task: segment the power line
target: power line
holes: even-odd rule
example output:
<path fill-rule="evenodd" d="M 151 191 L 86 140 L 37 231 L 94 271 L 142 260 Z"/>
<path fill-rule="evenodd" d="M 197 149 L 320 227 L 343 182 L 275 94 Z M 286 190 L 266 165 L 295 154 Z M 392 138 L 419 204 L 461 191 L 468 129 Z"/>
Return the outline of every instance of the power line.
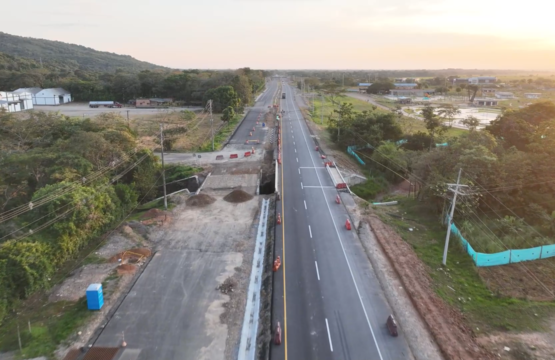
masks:
<path fill-rule="evenodd" d="M 39 225 L 38 227 L 30 230 L 28 234 L 25 234 L 15 238 L 12 240 L 20 240 L 27 237 L 31 236 L 35 234 L 41 230 L 49 226 L 58 220 L 60 220 L 64 217 L 70 212 L 74 210 L 81 205 L 78 204 L 67 210 L 62 214 L 58 215 L 44 224 Z M 121 178 L 135 167 L 139 165 L 142 161 L 148 157 L 148 154 L 146 154 L 138 160 L 129 167 L 124 170 L 124 171 L 113 178 L 106 184 L 101 187 L 101 189 L 107 188 L 113 183 Z M 59 208 L 36 220 L 24 226 L 1 238 L 0 241 L 17 232 L 26 228 L 40 220 L 53 214 L 70 205 L 71 204 L 67 204 Z M 84 199 L 85 200 L 90 199 L 97 194 L 94 194 L 89 196 Z"/>

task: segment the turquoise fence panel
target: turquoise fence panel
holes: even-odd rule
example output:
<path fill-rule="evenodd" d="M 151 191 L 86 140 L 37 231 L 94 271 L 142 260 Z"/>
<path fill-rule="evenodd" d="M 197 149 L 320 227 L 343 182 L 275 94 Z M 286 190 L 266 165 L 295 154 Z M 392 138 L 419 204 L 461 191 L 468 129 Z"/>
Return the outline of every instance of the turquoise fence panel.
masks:
<path fill-rule="evenodd" d="M 478 253 L 474 250 L 470 244 L 471 243 L 467 243 L 467 249 L 466 247 L 467 252 L 471 257 L 474 263 L 476 264 L 477 262 L 477 257 Z"/>
<path fill-rule="evenodd" d="M 445 143 L 441 143 L 440 145 L 440 143 L 436 143 L 436 147 L 447 147 L 448 145 L 448 144 L 446 141 Z"/>
<path fill-rule="evenodd" d="M 501 252 L 492 254 L 481 253 L 477 253 L 476 266 L 480 267 L 495 266 L 509 264 L 511 257 L 511 250 Z"/>
<path fill-rule="evenodd" d="M 542 247 L 534 247 L 534 248 L 514 250 L 511 250 L 511 257 L 510 262 L 513 263 L 519 263 L 517 262 L 536 260 L 540 258 L 541 248 Z"/>
<path fill-rule="evenodd" d="M 546 245 L 542 246 L 541 255 L 541 257 L 542 259 L 551 257 L 555 256 L 555 244 L 551 245 Z"/>

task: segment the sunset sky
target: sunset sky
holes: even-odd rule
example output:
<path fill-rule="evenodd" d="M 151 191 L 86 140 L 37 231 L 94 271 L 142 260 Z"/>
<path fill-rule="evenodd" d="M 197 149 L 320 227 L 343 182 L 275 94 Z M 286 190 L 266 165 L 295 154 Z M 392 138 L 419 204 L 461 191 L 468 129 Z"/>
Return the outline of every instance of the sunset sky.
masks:
<path fill-rule="evenodd" d="M 545 70 L 555 70 L 555 22 L 552 18 L 555 8 L 554 3 L 544 0 L 515 1 L 483 0 L 444 1 L 440 0 L 228 0 L 197 1 L 183 0 L 26 0 L 0 21 L 0 31 L 12 34 L 74 43 L 100 50 L 130 55 L 138 59 L 174 68 L 234 68 L 246 66 L 268 69 L 365 69 L 470 68 Z"/>

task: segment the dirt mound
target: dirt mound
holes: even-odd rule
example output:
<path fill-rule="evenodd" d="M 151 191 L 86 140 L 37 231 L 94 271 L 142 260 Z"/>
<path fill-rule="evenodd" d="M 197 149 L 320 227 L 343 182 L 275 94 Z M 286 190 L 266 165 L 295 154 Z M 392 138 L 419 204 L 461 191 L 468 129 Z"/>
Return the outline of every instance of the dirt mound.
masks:
<path fill-rule="evenodd" d="M 194 206 L 201 207 L 209 205 L 215 202 L 217 200 L 216 199 L 206 194 L 200 194 L 193 196 L 186 200 L 186 204 L 189 206 Z"/>
<path fill-rule="evenodd" d="M 246 192 L 240 189 L 236 189 L 231 192 L 223 198 L 225 201 L 233 203 L 240 203 L 248 201 L 252 199 L 253 195 L 249 194 Z"/>
<path fill-rule="evenodd" d="M 416 308 L 428 326 L 442 352 L 447 359 L 468 360 L 486 360 L 494 359 L 493 355 L 482 348 L 476 341 L 471 331 L 464 323 L 463 316 L 460 312 L 443 301 L 435 292 L 425 264 L 420 261 L 412 247 L 399 236 L 395 231 L 385 224 L 375 215 L 369 215 L 367 219 L 377 239 L 394 268 Z"/>
<path fill-rule="evenodd" d="M 151 254 L 151 250 L 144 248 L 133 248 L 135 249 L 130 249 L 117 254 L 113 256 L 109 259 L 109 262 L 117 262 L 121 259 L 122 263 L 129 261 L 134 262 L 142 260 L 150 256 Z"/>
<path fill-rule="evenodd" d="M 133 274 L 137 269 L 138 268 L 134 265 L 130 264 L 122 264 L 116 268 L 118 275 L 129 274 Z"/>
<path fill-rule="evenodd" d="M 163 211 L 159 209 L 154 208 L 149 210 L 143 214 L 141 216 L 142 219 L 150 219 L 159 217 L 164 215 L 164 213 Z"/>

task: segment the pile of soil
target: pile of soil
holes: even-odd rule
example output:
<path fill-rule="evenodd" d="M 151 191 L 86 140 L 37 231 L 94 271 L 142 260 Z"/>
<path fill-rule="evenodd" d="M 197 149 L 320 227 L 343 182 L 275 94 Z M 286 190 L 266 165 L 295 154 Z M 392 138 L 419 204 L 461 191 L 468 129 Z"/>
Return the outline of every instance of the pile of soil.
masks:
<path fill-rule="evenodd" d="M 116 268 L 118 275 L 129 274 L 133 274 L 137 269 L 138 268 L 134 265 L 130 264 L 122 264 Z"/>
<path fill-rule="evenodd" d="M 253 195 L 249 194 L 246 192 L 240 189 L 236 189 L 231 192 L 223 198 L 226 201 L 232 203 L 240 203 L 248 201 L 252 199 Z"/>
<path fill-rule="evenodd" d="M 164 212 L 163 211 L 159 209 L 154 208 L 149 210 L 143 214 L 141 216 L 142 219 L 149 219 L 156 218 L 162 216 L 164 216 Z"/>
<path fill-rule="evenodd" d="M 109 259 L 109 262 L 113 262 L 111 263 L 118 262 L 120 258 L 122 262 L 123 263 L 130 260 L 131 259 L 137 260 L 141 260 L 150 256 L 152 251 L 146 248 L 133 248 L 135 249 L 130 249 L 117 254 L 113 256 Z"/>
<path fill-rule="evenodd" d="M 202 207 L 207 206 L 215 202 L 217 200 L 216 199 L 206 194 L 201 193 L 197 195 L 193 196 L 186 200 L 186 205 L 191 206 Z"/>

